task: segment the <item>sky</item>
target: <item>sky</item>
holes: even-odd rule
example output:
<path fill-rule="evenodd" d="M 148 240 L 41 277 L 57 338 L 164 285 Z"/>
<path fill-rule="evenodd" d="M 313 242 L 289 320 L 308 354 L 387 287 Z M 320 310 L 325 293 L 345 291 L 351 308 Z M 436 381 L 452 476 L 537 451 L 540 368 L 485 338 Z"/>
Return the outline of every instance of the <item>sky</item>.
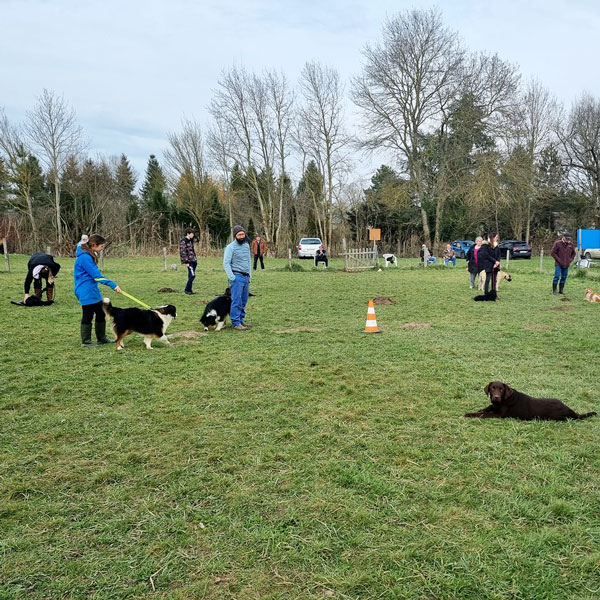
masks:
<path fill-rule="evenodd" d="M 404 10 L 438 8 L 446 25 L 458 33 L 469 50 L 498 54 L 502 59 L 519 65 L 524 80 L 535 77 L 568 108 L 584 91 L 600 98 L 598 59 L 600 55 L 600 4 L 595 0 L 460 0 L 431 2 L 395 0 L 201 0 L 0 0 L 0 106 L 14 124 L 21 122 L 45 88 L 63 97 L 73 108 L 88 140 L 88 155 L 118 156 L 125 153 L 142 181 L 150 153 L 161 159 L 167 144 L 167 134 L 180 132 L 182 119 L 194 119 L 206 127 L 209 122 L 207 107 L 222 72 L 238 65 L 259 73 L 266 68 L 283 71 L 291 82 L 296 81 L 305 62 L 315 60 L 338 70 L 348 89 L 351 78 L 362 70 L 364 45 L 379 41 L 384 20 Z M 357 178 L 366 178 L 385 158 L 374 157 L 373 162 L 357 161 Z M 349 101 L 346 115 L 350 131 L 357 121 Z"/>

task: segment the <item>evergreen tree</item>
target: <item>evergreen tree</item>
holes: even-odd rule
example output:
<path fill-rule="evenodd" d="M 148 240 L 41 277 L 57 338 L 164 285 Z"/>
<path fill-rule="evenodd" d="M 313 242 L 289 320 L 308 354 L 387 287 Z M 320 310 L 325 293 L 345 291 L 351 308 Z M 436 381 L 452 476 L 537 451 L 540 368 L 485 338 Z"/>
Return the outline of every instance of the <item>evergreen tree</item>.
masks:
<path fill-rule="evenodd" d="M 147 167 L 145 179 L 141 191 L 141 195 L 142 201 L 146 209 L 152 213 L 157 212 L 165 214 L 168 212 L 168 205 L 166 195 L 166 190 L 167 184 L 165 175 L 155 155 L 150 155 Z"/>

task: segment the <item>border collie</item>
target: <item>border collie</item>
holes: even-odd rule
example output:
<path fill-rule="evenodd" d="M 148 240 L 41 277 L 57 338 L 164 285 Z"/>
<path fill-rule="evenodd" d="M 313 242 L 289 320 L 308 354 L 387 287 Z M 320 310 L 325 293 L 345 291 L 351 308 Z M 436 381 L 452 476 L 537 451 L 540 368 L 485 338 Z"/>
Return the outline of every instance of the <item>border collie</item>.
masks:
<path fill-rule="evenodd" d="M 203 325 L 206 332 L 210 326 L 215 326 L 215 331 L 219 331 L 224 327 L 227 317 L 230 313 L 231 307 L 231 292 L 229 286 L 223 295 L 218 296 L 211 300 L 206 306 L 200 321 Z"/>
<path fill-rule="evenodd" d="M 113 307 L 110 298 L 103 298 L 103 308 L 106 315 L 113 319 L 113 330 L 116 336 L 115 342 L 117 351 L 123 349 L 123 338 L 133 332 L 142 334 L 147 349 L 153 349 L 151 345 L 152 337 L 164 342 L 170 344 L 165 333 L 171 321 L 176 317 L 176 306 L 169 304 L 149 310 L 137 308 L 123 308 Z"/>

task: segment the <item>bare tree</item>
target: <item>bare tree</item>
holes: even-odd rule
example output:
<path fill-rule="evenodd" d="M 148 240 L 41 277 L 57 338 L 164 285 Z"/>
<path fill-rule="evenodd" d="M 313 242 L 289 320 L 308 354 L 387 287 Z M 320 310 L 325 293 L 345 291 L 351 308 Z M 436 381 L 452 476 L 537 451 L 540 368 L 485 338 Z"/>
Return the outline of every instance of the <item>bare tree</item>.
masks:
<path fill-rule="evenodd" d="M 333 232 L 334 200 L 342 184 L 342 176 L 348 167 L 349 161 L 345 149 L 349 146 L 350 139 L 343 126 L 343 98 L 344 90 L 337 71 L 315 62 L 308 62 L 303 68 L 300 81 L 300 88 L 303 99 L 303 103 L 299 110 L 300 136 L 297 142 L 302 148 L 303 153 L 316 162 L 323 176 L 325 205 L 321 207 L 315 206 L 318 218 L 322 225 L 326 245 L 331 245 Z"/>
<path fill-rule="evenodd" d="M 224 119 L 219 117 L 214 119 L 213 123 L 209 129 L 207 137 L 208 158 L 212 167 L 220 173 L 222 194 L 225 199 L 227 206 L 229 218 L 229 227 L 231 231 L 233 227 L 233 195 L 229 188 L 229 183 L 234 164 L 233 157 L 233 150 L 231 146 L 233 138 L 232 132 Z"/>
<path fill-rule="evenodd" d="M 420 144 L 422 134 L 438 127 L 446 109 L 455 97 L 461 80 L 464 53 L 460 46 L 457 34 L 444 27 L 439 12 L 435 10 L 423 11 L 412 10 L 389 19 L 383 27 L 383 43 L 373 46 L 367 46 L 363 53 L 366 60 L 362 75 L 353 80 L 353 100 L 361 109 L 365 120 L 362 147 L 371 150 L 383 148 L 392 151 L 404 166 L 413 187 L 414 202 L 421 210 L 424 236 L 429 244 L 431 238 L 427 213 L 423 205 L 424 197 L 423 167 Z"/>
<path fill-rule="evenodd" d="M 522 225 L 515 219 L 521 218 L 525 225 L 525 240 L 529 243 L 533 208 L 537 198 L 535 185 L 536 171 L 536 163 L 541 153 L 553 140 L 553 129 L 557 116 L 557 105 L 555 100 L 539 81 L 531 78 L 519 97 L 510 116 L 505 122 L 503 139 L 509 155 L 507 165 L 511 180 L 516 184 L 514 198 L 515 209 L 513 217 L 515 237 L 521 237 L 515 232 L 522 231 Z"/>
<path fill-rule="evenodd" d="M 7 200 L 13 208 L 27 216 L 33 233 L 34 245 L 37 249 L 39 241 L 39 231 L 33 204 L 33 188 L 39 175 L 33 168 L 31 152 L 26 143 L 25 138 L 20 128 L 11 125 L 4 111 L 0 109 L 0 151 L 4 157 L 5 167 L 8 177 L 13 185 Z"/>
<path fill-rule="evenodd" d="M 263 81 L 242 69 L 235 67 L 228 72 L 223 73 L 210 104 L 209 110 L 215 121 L 220 132 L 226 137 L 227 141 L 220 146 L 223 151 L 230 153 L 228 157 L 231 162 L 239 164 L 250 181 L 251 189 L 258 205 L 267 243 L 273 241 L 274 233 L 272 214 L 272 187 L 261 185 L 259 178 L 261 172 L 269 178 L 273 172 L 273 157 L 266 89 Z"/>
<path fill-rule="evenodd" d="M 184 120 L 182 124 L 182 132 L 178 134 L 172 133 L 167 134 L 170 147 L 164 153 L 177 205 L 191 215 L 195 220 L 202 233 L 206 228 L 216 188 L 206 169 L 204 142 L 200 126 L 193 120 Z"/>
<path fill-rule="evenodd" d="M 277 221 L 275 235 L 276 241 L 280 240 L 284 210 L 286 166 L 286 160 L 290 152 L 288 141 L 293 115 L 294 98 L 284 75 L 271 71 L 266 74 L 266 82 L 269 101 L 273 115 L 273 125 L 274 149 L 279 166 L 279 175 L 277 183 L 277 196 L 278 200 Z"/>
<path fill-rule="evenodd" d="M 61 213 L 61 174 L 68 158 L 79 154 L 83 148 L 81 127 L 77 124 L 75 112 L 66 102 L 62 96 L 57 96 L 54 92 L 44 89 L 33 110 L 27 113 L 26 131 L 30 140 L 39 150 L 42 161 L 46 164 L 49 179 L 54 188 L 54 205 L 56 224 L 57 241 L 60 247 L 63 241 L 63 231 Z"/>
<path fill-rule="evenodd" d="M 580 186 L 589 196 L 593 204 L 595 216 L 595 226 L 600 228 L 600 101 L 588 94 L 583 94 L 581 98 L 575 102 L 568 117 L 562 126 L 557 127 L 557 131 L 563 151 L 566 157 L 566 164 L 571 170 Z"/>

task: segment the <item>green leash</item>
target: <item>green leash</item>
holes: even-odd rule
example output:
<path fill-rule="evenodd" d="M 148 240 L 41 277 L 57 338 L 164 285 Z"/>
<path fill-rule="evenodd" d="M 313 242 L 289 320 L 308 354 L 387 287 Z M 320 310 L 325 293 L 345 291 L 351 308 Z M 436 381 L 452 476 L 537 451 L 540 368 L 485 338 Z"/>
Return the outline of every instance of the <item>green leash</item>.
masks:
<path fill-rule="evenodd" d="M 141 306 L 147 309 L 151 309 L 151 307 L 133 296 L 122 290 L 121 289 L 121 294 L 132 300 Z M 95 281 L 99 282 L 103 281 L 107 281 L 107 279 L 105 278 L 96 278 Z"/>

